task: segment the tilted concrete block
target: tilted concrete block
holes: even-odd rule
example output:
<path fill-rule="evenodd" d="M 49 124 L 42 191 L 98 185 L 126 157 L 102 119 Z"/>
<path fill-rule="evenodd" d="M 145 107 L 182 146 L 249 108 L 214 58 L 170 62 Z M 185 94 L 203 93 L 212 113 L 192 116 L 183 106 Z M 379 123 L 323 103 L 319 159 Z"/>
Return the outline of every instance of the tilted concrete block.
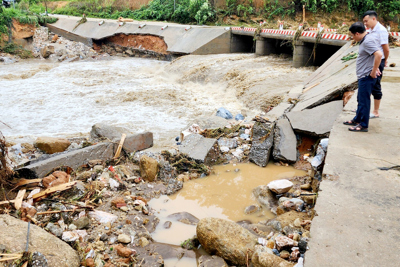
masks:
<path fill-rule="evenodd" d="M 253 127 L 252 134 L 252 144 L 249 156 L 249 160 L 259 166 L 265 167 L 268 163 L 272 149 L 273 144 L 274 128 L 274 123 L 266 123 L 256 122 Z"/>
<path fill-rule="evenodd" d="M 297 158 L 297 142 L 296 137 L 288 119 L 284 118 L 286 119 L 281 119 L 277 121 L 274 132 L 274 143 L 273 156 L 276 161 L 281 161 L 285 162 L 292 163 L 296 162 Z"/>
<path fill-rule="evenodd" d="M 111 159 L 114 155 L 114 148 L 116 145 L 112 143 L 102 143 L 95 145 L 64 153 L 58 154 L 52 157 L 31 164 L 21 169 L 27 169 L 35 173 L 39 177 L 43 177 L 48 174 L 51 170 L 60 166 L 68 166 L 75 169 L 84 164 L 86 164 L 91 160 L 97 159 L 106 160 Z"/>
<path fill-rule="evenodd" d="M 206 138 L 201 135 L 197 134 L 192 134 L 187 136 L 179 148 L 180 152 L 188 155 L 189 157 L 204 163 L 205 164 L 210 165 L 214 164 L 217 160 L 220 153 L 219 147 L 216 139 Z"/>

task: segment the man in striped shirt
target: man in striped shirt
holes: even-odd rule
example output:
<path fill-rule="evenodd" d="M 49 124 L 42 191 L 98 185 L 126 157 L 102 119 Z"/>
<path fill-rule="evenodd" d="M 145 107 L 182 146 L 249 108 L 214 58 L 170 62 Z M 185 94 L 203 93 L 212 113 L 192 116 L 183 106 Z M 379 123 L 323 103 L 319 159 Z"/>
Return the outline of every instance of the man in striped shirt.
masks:
<path fill-rule="evenodd" d="M 377 20 L 378 16 L 376 12 L 371 10 L 364 13 L 363 18 L 363 22 L 366 27 L 371 29 L 371 33 L 376 33 L 375 36 L 379 39 L 380 45 L 380 49 L 383 54 L 382 61 L 379 67 L 381 74 L 377 79 L 377 81 L 372 91 L 372 94 L 374 98 L 374 108 L 370 115 L 370 118 L 379 118 L 379 109 L 382 96 L 381 83 L 382 76 L 383 70 L 387 65 L 389 54 L 388 33 L 385 27 L 380 24 Z"/>

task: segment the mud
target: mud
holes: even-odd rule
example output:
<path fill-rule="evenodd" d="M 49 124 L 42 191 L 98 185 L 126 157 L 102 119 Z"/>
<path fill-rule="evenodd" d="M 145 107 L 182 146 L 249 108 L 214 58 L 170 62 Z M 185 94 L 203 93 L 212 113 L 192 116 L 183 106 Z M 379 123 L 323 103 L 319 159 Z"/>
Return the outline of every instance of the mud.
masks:
<path fill-rule="evenodd" d="M 292 167 L 279 166 L 275 165 L 271 162 L 265 169 L 251 163 L 222 165 L 213 167 L 213 174 L 204 178 L 200 178 L 186 182 L 183 188 L 176 194 L 169 197 L 164 195 L 158 199 L 152 199 L 148 204 L 157 211 L 156 216 L 160 218 L 160 222 L 152 236 L 154 240 L 158 242 L 179 245 L 185 240 L 192 237 L 195 233 L 195 225 L 189 225 L 166 217 L 174 213 L 186 211 L 190 213 L 199 219 L 209 217 L 213 217 L 237 221 L 245 220 L 254 223 L 274 218 L 275 216 L 272 212 L 262 207 L 260 211 L 249 214 L 244 213 L 245 208 L 251 205 L 260 205 L 252 194 L 252 190 L 260 185 L 265 185 L 274 180 L 278 179 L 291 178 L 297 176 L 303 176 L 307 172 L 297 170 Z M 171 228 L 165 229 L 163 225 L 167 221 L 172 221 Z"/>
<path fill-rule="evenodd" d="M 101 41 L 106 43 L 109 42 L 125 47 L 132 47 L 132 48 L 148 50 L 160 53 L 167 53 L 168 46 L 162 38 L 158 36 L 146 35 L 132 35 L 118 34 L 111 37 L 107 38 Z"/>

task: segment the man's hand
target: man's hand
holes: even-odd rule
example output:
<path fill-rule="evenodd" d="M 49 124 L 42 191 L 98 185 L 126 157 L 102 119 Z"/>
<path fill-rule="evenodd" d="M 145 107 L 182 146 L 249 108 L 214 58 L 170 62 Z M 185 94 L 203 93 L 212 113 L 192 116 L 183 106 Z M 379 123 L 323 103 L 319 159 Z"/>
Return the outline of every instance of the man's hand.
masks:
<path fill-rule="evenodd" d="M 384 66 L 385 68 L 388 67 L 388 62 L 389 61 L 385 60 L 385 65 Z"/>
<path fill-rule="evenodd" d="M 372 70 L 370 74 L 371 77 L 375 79 L 376 78 L 381 75 L 381 72 L 378 68 L 376 71 Z"/>

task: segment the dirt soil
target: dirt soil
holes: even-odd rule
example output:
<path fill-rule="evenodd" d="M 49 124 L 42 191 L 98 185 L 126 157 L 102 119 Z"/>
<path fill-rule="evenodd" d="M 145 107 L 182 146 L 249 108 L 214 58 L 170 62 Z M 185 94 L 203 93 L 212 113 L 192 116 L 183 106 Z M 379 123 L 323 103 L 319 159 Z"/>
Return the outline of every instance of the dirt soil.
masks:
<path fill-rule="evenodd" d="M 107 38 L 107 42 L 108 41 L 121 46 L 126 47 L 140 48 L 142 49 L 154 51 L 160 53 L 166 53 L 167 51 L 168 46 L 167 45 L 163 39 L 157 36 L 147 35 L 132 35 L 118 34 L 111 37 Z"/>
<path fill-rule="evenodd" d="M 14 39 L 23 39 L 31 37 L 33 37 L 34 33 L 36 29 L 35 25 L 29 24 L 23 24 L 18 21 L 15 19 L 13 19 L 13 25 L 12 34 Z"/>
<path fill-rule="evenodd" d="M 51 2 L 47 1 L 47 5 L 48 9 L 53 10 L 57 9 L 58 8 L 62 8 L 68 5 L 69 1 L 57 1 Z M 45 2 L 43 2 L 42 3 L 45 7 Z"/>

